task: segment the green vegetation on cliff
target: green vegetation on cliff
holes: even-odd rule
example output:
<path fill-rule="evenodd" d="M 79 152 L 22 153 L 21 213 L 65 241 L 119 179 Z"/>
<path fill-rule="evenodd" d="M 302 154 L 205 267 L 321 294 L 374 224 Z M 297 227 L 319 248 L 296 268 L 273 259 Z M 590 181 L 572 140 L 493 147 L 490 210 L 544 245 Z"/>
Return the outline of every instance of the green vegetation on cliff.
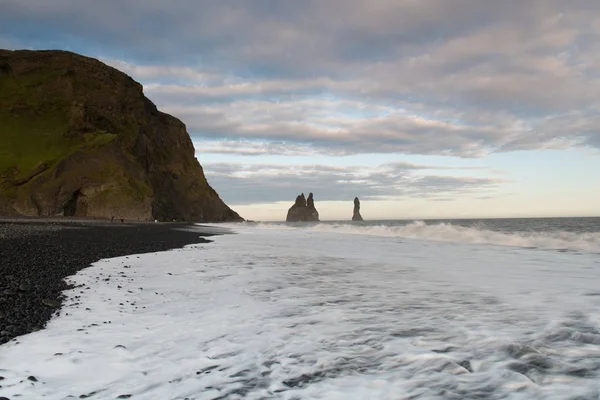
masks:
<path fill-rule="evenodd" d="M 200 221 L 236 221 L 242 218 L 227 207 L 206 181 L 201 167 L 194 157 L 194 149 L 184 124 L 175 118 L 160 112 L 143 94 L 141 85 L 119 71 L 93 59 L 63 51 L 0 51 L 0 213 L 11 212 L 33 216 L 70 215 L 102 217 L 119 216 L 141 219 L 180 219 Z"/>

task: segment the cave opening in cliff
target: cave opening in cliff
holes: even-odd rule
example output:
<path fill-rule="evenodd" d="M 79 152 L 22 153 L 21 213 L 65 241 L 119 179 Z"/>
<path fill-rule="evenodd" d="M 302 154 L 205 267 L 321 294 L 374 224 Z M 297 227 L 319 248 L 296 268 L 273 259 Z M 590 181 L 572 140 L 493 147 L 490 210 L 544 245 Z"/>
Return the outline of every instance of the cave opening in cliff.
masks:
<path fill-rule="evenodd" d="M 63 210 L 63 215 L 68 217 L 87 216 L 87 204 L 85 200 L 85 196 L 79 188 L 73 193 L 71 197 L 66 203 Z"/>

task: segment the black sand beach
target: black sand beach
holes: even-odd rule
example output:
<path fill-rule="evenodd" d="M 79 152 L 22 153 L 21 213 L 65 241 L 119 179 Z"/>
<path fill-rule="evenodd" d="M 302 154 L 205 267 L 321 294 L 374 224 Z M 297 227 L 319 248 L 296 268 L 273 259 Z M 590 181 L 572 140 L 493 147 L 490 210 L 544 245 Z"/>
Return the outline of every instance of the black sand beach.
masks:
<path fill-rule="evenodd" d="M 190 223 L 128 223 L 87 220 L 0 219 L 0 345 L 16 337 L 42 328 L 61 305 L 61 291 L 68 289 L 65 278 L 101 259 L 134 254 L 163 251 L 182 247 L 189 244 L 211 242 L 202 237 L 214 235 L 209 229 L 203 230 L 199 226 L 189 231 Z"/>

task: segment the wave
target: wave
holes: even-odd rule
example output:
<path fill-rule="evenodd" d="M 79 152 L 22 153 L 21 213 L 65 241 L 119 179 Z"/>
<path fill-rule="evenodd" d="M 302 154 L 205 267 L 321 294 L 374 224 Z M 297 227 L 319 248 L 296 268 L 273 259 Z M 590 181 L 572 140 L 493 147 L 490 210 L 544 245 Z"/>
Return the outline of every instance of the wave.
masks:
<path fill-rule="evenodd" d="M 600 232 L 579 233 L 563 231 L 533 232 L 503 232 L 486 229 L 482 226 L 468 227 L 460 226 L 449 223 L 427 224 L 422 221 L 417 221 L 404 225 L 364 225 L 337 223 L 320 223 L 312 226 L 286 227 L 291 230 L 300 228 L 312 231 L 361 235 L 390 237 L 474 244 L 484 244 L 528 248 L 536 248 L 567 251 L 581 251 L 595 253 L 600 253 Z M 260 224 L 260 226 L 281 229 L 283 225 L 267 224 Z"/>

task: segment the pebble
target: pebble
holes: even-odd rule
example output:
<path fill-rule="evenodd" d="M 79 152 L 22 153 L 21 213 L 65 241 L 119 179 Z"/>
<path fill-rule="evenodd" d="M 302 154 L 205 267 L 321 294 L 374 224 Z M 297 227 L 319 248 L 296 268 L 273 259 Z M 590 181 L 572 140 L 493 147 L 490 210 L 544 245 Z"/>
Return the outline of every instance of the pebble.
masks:
<path fill-rule="evenodd" d="M 75 274 L 80 270 L 101 259 L 143 253 L 148 253 L 168 250 L 195 243 L 206 243 L 206 240 L 199 237 L 197 232 L 178 230 L 188 225 L 184 223 L 166 223 L 162 224 L 146 223 L 119 225 L 97 220 L 43 220 L 6 218 L 0 220 L 0 252 L 2 259 L 0 266 L 0 346 L 21 334 L 30 333 L 36 329 L 43 328 L 61 305 L 63 291 L 74 287 L 63 281 L 67 277 Z"/>
<path fill-rule="evenodd" d="M 60 302 L 55 300 L 47 299 L 43 299 L 42 302 L 42 304 L 49 307 L 56 308 L 60 306 Z"/>

